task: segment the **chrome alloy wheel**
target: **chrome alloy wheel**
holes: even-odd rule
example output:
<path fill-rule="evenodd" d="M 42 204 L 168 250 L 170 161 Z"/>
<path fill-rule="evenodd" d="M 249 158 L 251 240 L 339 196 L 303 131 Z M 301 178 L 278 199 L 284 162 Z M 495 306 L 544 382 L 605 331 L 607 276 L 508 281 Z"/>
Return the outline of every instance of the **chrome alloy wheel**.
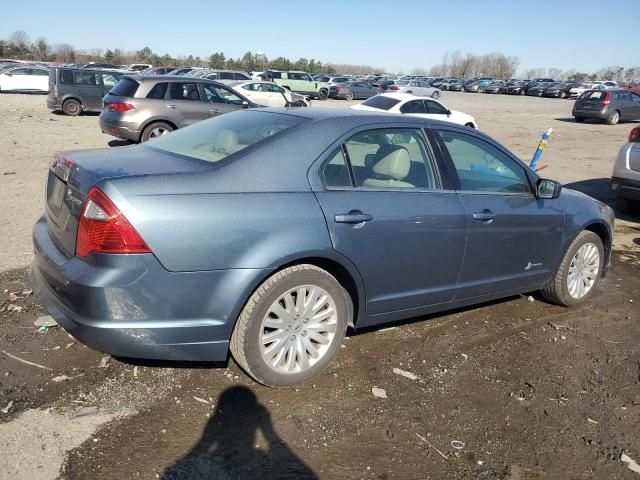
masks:
<path fill-rule="evenodd" d="M 600 254 L 596 245 L 592 243 L 586 243 L 578 249 L 573 258 L 569 267 L 567 279 L 567 286 L 569 294 L 575 299 L 579 299 L 585 296 L 591 289 L 595 283 L 599 274 L 600 262 Z"/>
<path fill-rule="evenodd" d="M 151 131 L 149 135 L 149 139 L 164 135 L 170 133 L 170 131 L 162 127 L 156 127 L 151 130 Z"/>
<path fill-rule="evenodd" d="M 282 373 L 297 373 L 306 371 L 321 359 L 329 350 L 335 337 L 337 328 L 337 312 L 336 305 L 330 294 L 319 286 L 311 285 L 303 285 L 289 290 L 278 298 L 269 308 L 262 322 L 260 333 L 260 347 L 263 360 L 272 368 Z"/>

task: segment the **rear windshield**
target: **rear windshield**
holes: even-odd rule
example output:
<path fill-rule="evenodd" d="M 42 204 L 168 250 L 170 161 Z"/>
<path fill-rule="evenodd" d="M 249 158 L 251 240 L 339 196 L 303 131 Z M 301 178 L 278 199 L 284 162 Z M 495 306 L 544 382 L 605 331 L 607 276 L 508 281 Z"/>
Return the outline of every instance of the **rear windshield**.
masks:
<path fill-rule="evenodd" d="M 111 89 L 109 93 L 114 95 L 128 97 L 134 97 L 135 94 L 139 86 L 138 82 L 127 78 L 123 78 Z"/>
<path fill-rule="evenodd" d="M 399 103 L 400 100 L 388 97 L 377 95 L 370 98 L 361 103 L 363 105 L 374 108 L 384 110 L 388 110 Z"/>
<path fill-rule="evenodd" d="M 253 111 L 240 111 L 219 116 L 195 124 L 189 127 L 178 130 L 170 134 L 157 137 L 145 143 L 144 146 L 213 163 L 220 161 L 231 155 L 239 152 L 268 138 L 285 131 L 307 120 L 296 116 Z"/>
<path fill-rule="evenodd" d="M 581 100 L 603 100 L 607 92 L 597 90 L 597 91 L 593 90 L 595 91 L 588 91 L 582 94 Z"/>

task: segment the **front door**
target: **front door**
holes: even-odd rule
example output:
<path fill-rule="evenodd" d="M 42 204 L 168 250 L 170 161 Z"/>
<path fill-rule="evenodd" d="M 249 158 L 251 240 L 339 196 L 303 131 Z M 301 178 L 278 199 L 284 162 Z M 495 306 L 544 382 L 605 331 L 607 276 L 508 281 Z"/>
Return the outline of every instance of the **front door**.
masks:
<path fill-rule="evenodd" d="M 335 250 L 353 262 L 363 277 L 365 286 L 367 315 L 361 326 L 375 324 L 386 320 L 382 315 L 447 302 L 453 298 L 463 257 L 466 233 L 466 225 L 463 206 L 455 192 L 443 190 L 431 149 L 420 129 L 401 128 L 368 130 L 356 134 L 347 140 L 326 158 L 321 171 L 325 187 L 316 193 L 326 219 Z"/>
<path fill-rule="evenodd" d="M 468 234 L 464 261 L 459 281 L 457 298 L 470 298 L 486 294 L 536 287 L 550 279 L 554 271 L 559 249 L 562 243 L 564 216 L 556 201 L 536 198 L 525 167 L 499 146 L 473 133 L 440 127 L 438 129 L 444 150 L 459 179 L 459 197 L 466 211 Z"/>
<path fill-rule="evenodd" d="M 215 116 L 237 110 L 243 107 L 243 99 L 230 89 L 219 85 L 209 84 L 201 84 L 203 96 L 203 100 L 206 104 L 207 110 L 209 116 Z"/>

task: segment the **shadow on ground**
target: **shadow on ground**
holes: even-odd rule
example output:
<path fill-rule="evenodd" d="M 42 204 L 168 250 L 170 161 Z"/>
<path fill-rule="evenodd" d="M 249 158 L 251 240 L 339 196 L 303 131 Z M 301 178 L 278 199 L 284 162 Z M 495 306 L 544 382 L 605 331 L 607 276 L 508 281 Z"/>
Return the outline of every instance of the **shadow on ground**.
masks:
<path fill-rule="evenodd" d="M 316 475 L 298 456 L 294 454 L 275 431 L 268 410 L 258 402 L 254 392 L 243 386 L 234 386 L 221 393 L 218 400 L 216 411 L 206 425 L 200 439 L 186 455 L 178 460 L 161 474 L 160 478 L 164 480 L 179 480 L 259 478 L 263 480 L 274 479 L 317 479 Z"/>

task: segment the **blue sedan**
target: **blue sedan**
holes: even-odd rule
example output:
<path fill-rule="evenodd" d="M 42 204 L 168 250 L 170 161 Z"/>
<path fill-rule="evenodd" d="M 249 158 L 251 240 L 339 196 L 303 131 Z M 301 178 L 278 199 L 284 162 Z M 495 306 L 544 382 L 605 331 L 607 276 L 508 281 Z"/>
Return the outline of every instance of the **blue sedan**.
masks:
<path fill-rule="evenodd" d="M 538 290 L 549 300 L 570 307 L 592 297 L 610 259 L 614 214 L 608 206 L 539 176 L 504 147 L 481 132 L 449 123 L 391 115 L 315 108 L 311 109 L 262 109 L 225 114 L 137 146 L 56 153 L 47 178 L 45 213 L 34 226 L 31 277 L 37 295 L 50 314 L 72 335 L 92 348 L 118 356 L 174 360 L 225 361 L 229 354 L 256 380 L 271 387 L 302 384 L 323 370 L 338 351 L 348 326 L 363 328 Z"/>

